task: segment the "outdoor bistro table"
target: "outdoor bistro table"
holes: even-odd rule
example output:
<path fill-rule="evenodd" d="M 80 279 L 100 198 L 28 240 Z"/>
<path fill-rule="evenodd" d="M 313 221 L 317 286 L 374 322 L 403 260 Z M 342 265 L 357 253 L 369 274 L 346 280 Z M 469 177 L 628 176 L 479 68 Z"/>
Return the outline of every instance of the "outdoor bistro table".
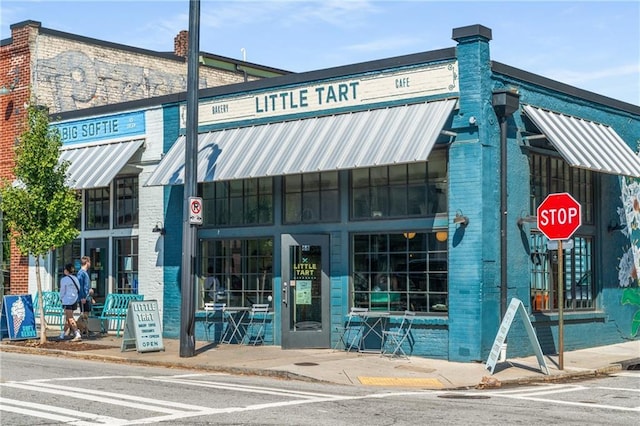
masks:
<path fill-rule="evenodd" d="M 234 341 L 234 337 L 236 338 L 235 343 L 241 343 L 243 337 L 241 328 L 246 314 L 252 309 L 248 307 L 225 307 L 224 314 L 227 319 L 227 327 L 221 341 L 223 343 L 231 343 Z"/>
<path fill-rule="evenodd" d="M 387 324 L 390 313 L 382 311 L 366 311 L 368 312 L 358 313 L 358 315 L 361 319 L 363 328 L 360 340 L 359 352 L 380 353 L 382 349 L 382 343 L 383 336 L 382 332 L 386 329 Z"/>

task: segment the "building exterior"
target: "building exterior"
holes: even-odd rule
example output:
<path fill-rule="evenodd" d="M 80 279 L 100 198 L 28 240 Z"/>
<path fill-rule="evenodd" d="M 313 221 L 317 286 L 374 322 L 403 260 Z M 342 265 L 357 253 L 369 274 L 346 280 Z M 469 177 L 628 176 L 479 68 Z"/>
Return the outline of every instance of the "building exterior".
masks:
<path fill-rule="evenodd" d="M 204 223 L 198 231 L 200 273 L 204 279 L 210 269 L 224 285 L 223 300 L 230 306 L 267 302 L 273 305 L 272 341 L 285 347 L 332 347 L 340 336 L 335 331 L 352 305 L 391 313 L 388 321 L 396 324 L 405 308 L 417 312 L 410 349 L 417 355 L 460 361 L 486 360 L 508 301 L 517 298 L 526 306 L 544 353 L 558 351 L 558 252 L 547 249 L 546 239 L 536 228 L 536 208 L 549 193 L 568 192 L 582 204 L 582 223 L 563 259 L 564 348 L 569 349 L 606 344 L 638 337 L 633 318 L 639 307 L 628 302 L 637 291 L 638 281 L 620 280 L 619 260 L 633 244 L 611 224 L 626 223 L 626 230 L 635 230 L 631 216 L 621 219 L 617 210 L 640 174 L 640 161 L 635 153 L 640 127 L 640 108 L 572 87 L 490 60 L 491 30 L 478 25 L 453 29 L 454 48 L 219 88 L 203 93 L 199 111 L 198 179 L 204 206 Z M 166 154 L 145 185 L 165 185 L 164 325 L 167 336 L 178 336 L 180 302 L 179 281 L 184 141 L 178 128 L 165 127 Z M 509 354 L 533 353 L 523 324 L 515 324 L 509 334 Z M 180 118 L 180 105 L 165 104 L 165 117 Z M 196 295 L 198 308 L 211 296 L 202 285 Z"/>
<path fill-rule="evenodd" d="M 0 99 L 4 114 L 0 143 L 0 178 L 13 179 L 13 145 L 22 132 L 25 115 L 24 103 L 31 102 L 47 107 L 52 115 L 102 107 L 120 103 L 184 92 L 186 88 L 188 33 L 184 30 L 175 37 L 173 53 L 156 52 L 66 33 L 42 27 L 40 22 L 26 21 L 11 25 L 12 38 L 0 41 L 0 84 L 3 88 L 3 95 Z M 211 87 L 285 74 L 285 71 L 201 52 L 200 87 Z M 6 230 L 1 233 L 3 282 L 4 291 L 16 294 L 23 293 L 28 289 L 27 276 L 28 260 L 9 245 Z M 83 134 L 63 134 L 64 143 L 84 144 L 107 139 L 110 133 L 117 136 L 118 132 L 97 126 L 81 129 Z M 85 249 L 82 244 L 77 248 L 81 253 Z"/>
<path fill-rule="evenodd" d="M 638 222 L 633 205 L 638 202 L 640 107 L 591 93 L 490 60 L 491 29 L 478 25 L 453 29 L 454 47 L 381 60 L 206 89 L 200 98 L 197 179 L 204 223 L 198 227 L 196 295 L 182 295 L 180 279 L 184 201 L 184 93 L 58 115 L 55 125 L 68 134 L 75 128 L 105 122 L 145 123 L 129 135 L 111 135 L 101 143 L 125 143 L 128 159 L 122 164 L 109 157 L 116 166 L 108 204 L 100 183 L 86 189 L 83 223 L 102 223 L 106 209 L 114 225 L 99 231 L 83 228 L 84 248 L 105 250 L 91 241 L 99 235 L 109 241 L 110 270 L 105 276 L 104 292 L 137 292 L 160 302 L 165 338 L 179 337 L 182 297 L 193 297 L 197 311 L 196 339 L 205 339 L 203 303 L 214 300 L 235 308 L 268 303 L 272 313 L 267 324 L 266 342 L 287 348 L 335 346 L 340 338 L 338 330 L 351 306 L 382 313 L 388 327 L 398 323 L 405 309 L 417 313 L 407 350 L 415 355 L 466 362 L 486 360 L 508 303 L 515 298 L 523 302 L 544 353 L 558 352 L 559 293 L 563 298 L 564 349 L 569 350 L 637 339 L 638 285 Z M 536 209 L 548 194 L 568 192 L 582 205 L 581 224 L 565 251 L 559 275 L 558 255 L 537 228 Z M 508 336 L 510 356 L 533 353 L 523 324 L 514 323 Z M 82 181 L 98 181 L 112 170 L 94 171 Z M 127 224 L 137 212 L 137 230 Z"/>

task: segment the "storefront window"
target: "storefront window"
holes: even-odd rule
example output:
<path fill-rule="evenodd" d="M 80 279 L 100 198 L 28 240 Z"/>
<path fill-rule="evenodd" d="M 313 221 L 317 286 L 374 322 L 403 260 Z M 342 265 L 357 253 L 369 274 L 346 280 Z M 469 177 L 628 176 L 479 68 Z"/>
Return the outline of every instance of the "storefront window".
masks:
<path fill-rule="evenodd" d="M 412 217 L 433 215 L 447 211 L 447 173 L 446 150 L 436 150 L 430 156 L 428 162 L 415 163 L 369 168 L 355 169 L 350 172 L 351 182 L 351 219 L 374 219 L 384 217 Z"/>
<path fill-rule="evenodd" d="M 272 299 L 273 285 L 273 240 L 269 238 L 264 239 L 230 240 L 201 240 L 202 262 L 200 266 L 201 272 L 198 288 L 198 306 L 202 309 L 205 302 L 214 301 L 220 303 L 225 303 L 230 307 L 249 307 L 253 304 L 260 303 L 270 303 Z"/>
<path fill-rule="evenodd" d="M 563 261 L 563 274 L 562 279 L 565 290 L 563 297 L 565 310 L 593 309 L 595 307 L 592 274 L 593 261 L 592 263 L 593 244 L 591 238 L 573 236 L 573 250 L 564 250 Z M 559 285 L 558 262 L 558 250 L 548 250 L 547 245 L 548 239 L 540 233 L 532 233 L 530 237 L 531 259 L 531 295 L 533 311 L 558 310 L 558 291 Z"/>
<path fill-rule="evenodd" d="M 290 224 L 324 222 L 335 222 L 339 220 L 340 205 L 339 200 L 338 171 L 334 172 L 313 173 L 284 176 L 285 208 L 284 222 Z"/>
<path fill-rule="evenodd" d="M 582 206 L 582 225 L 572 238 L 573 248 L 569 250 L 564 250 L 563 264 L 564 310 L 595 309 L 595 297 L 593 261 L 594 243 L 594 225 L 594 174 L 590 171 L 571 167 L 560 158 L 531 153 L 530 157 L 531 173 L 531 199 L 530 214 L 535 215 L 537 207 L 550 193 L 569 192 Z M 558 265 L 558 250 L 549 250 L 547 246 L 547 238 L 535 229 L 530 234 L 531 301 L 532 311 L 558 310 L 558 290 L 559 286 Z"/>
<path fill-rule="evenodd" d="M 116 272 L 115 270 L 116 284 L 115 293 L 129 293 L 138 294 L 138 238 L 119 238 L 114 240 L 115 250 Z"/>
<path fill-rule="evenodd" d="M 109 229 L 110 215 L 110 198 L 109 187 L 102 188 L 88 189 L 85 193 L 85 229 L 89 230 L 104 229 Z"/>
<path fill-rule="evenodd" d="M 409 310 L 423 313 L 446 314 L 448 310 L 448 274 L 446 233 L 442 232 L 413 232 L 386 234 L 357 234 L 352 237 L 353 256 L 352 265 L 353 287 L 352 298 L 354 306 L 384 311 L 398 312 Z"/>
<path fill-rule="evenodd" d="M 115 189 L 115 220 L 114 227 L 133 227 L 138 225 L 138 205 L 139 201 L 138 186 L 138 176 L 124 177 L 115 179 L 114 183 Z"/>
<path fill-rule="evenodd" d="M 57 248 L 53 251 L 54 277 L 54 281 L 52 287 L 52 291 L 59 291 L 60 285 L 60 281 L 63 276 L 64 265 L 68 263 L 72 263 L 76 269 L 76 274 L 81 266 L 81 241 L 78 238 L 70 243 Z"/>
<path fill-rule="evenodd" d="M 203 221 L 205 226 L 267 225 L 273 223 L 273 178 L 259 178 L 205 183 L 199 185 L 199 191 L 203 199 L 203 210 L 204 214 Z"/>

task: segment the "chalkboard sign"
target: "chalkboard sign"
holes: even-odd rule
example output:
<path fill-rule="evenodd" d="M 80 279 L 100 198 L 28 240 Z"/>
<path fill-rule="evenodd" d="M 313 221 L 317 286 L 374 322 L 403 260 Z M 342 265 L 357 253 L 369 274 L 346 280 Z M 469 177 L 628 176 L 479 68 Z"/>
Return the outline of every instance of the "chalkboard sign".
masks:
<path fill-rule="evenodd" d="M 147 352 L 164 351 L 164 347 L 162 339 L 162 330 L 157 301 L 155 300 L 145 300 L 141 301 L 130 301 L 128 308 L 121 348 L 121 353 L 131 349 L 135 349 L 139 352 Z"/>
<path fill-rule="evenodd" d="M 28 294 L 26 295 L 8 295 L 4 296 L 2 306 L 2 315 L 0 329 L 1 331 L 0 338 L 8 337 L 11 340 L 22 340 L 36 338 L 37 332 L 32 300 L 32 296 Z"/>

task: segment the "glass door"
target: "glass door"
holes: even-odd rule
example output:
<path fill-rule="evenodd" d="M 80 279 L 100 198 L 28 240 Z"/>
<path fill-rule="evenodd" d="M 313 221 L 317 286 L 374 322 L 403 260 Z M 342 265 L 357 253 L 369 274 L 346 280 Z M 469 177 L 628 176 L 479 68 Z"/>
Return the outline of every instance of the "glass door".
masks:
<path fill-rule="evenodd" d="M 295 348 L 330 348 L 330 318 L 329 239 L 328 235 L 282 235 L 282 349 Z"/>
<path fill-rule="evenodd" d="M 89 239 L 85 240 L 85 249 L 87 254 L 91 260 L 91 267 L 88 272 L 90 278 L 91 286 L 94 291 L 94 298 L 96 303 L 103 303 L 109 291 L 109 242 L 108 238 L 101 238 L 99 239 Z"/>

